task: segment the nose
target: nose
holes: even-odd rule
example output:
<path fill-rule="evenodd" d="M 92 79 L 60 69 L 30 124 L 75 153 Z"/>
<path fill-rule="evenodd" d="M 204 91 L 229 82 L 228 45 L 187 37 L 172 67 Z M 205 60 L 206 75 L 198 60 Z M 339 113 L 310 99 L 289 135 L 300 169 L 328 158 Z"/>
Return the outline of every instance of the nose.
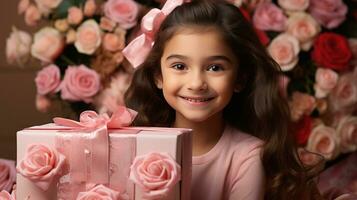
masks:
<path fill-rule="evenodd" d="M 187 81 L 188 85 L 188 89 L 190 90 L 194 90 L 198 91 L 207 89 L 208 84 L 207 86 L 206 78 L 204 72 L 202 72 L 198 70 L 190 72 L 191 74 L 191 76 L 189 76 Z"/>

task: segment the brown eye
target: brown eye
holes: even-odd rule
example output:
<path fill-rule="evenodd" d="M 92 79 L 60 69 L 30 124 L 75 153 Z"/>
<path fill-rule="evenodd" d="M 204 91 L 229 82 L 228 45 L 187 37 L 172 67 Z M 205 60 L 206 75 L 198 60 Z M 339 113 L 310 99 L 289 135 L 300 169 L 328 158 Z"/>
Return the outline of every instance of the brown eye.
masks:
<path fill-rule="evenodd" d="M 222 71 L 223 69 L 224 68 L 219 65 L 210 65 L 207 70 L 210 71 Z"/>
<path fill-rule="evenodd" d="M 173 68 L 177 70 L 184 70 L 185 69 L 185 65 L 180 63 L 172 65 L 172 69 Z"/>

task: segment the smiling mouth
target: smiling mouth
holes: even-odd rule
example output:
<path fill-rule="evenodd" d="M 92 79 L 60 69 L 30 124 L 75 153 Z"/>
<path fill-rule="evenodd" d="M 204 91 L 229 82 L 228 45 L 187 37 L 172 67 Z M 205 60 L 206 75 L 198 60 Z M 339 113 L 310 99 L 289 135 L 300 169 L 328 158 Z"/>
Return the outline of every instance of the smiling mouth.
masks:
<path fill-rule="evenodd" d="M 187 101 L 194 103 L 202 103 L 207 102 L 213 99 L 215 97 L 205 98 L 198 98 L 186 97 L 182 97 L 182 96 L 180 97 Z"/>

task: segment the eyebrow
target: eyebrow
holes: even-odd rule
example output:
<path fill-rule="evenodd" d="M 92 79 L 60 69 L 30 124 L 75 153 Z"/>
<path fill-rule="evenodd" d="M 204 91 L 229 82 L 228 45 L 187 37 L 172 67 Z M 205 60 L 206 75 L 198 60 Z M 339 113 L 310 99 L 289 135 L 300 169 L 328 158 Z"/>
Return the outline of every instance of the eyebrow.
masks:
<path fill-rule="evenodd" d="M 210 61 L 217 60 L 223 60 L 232 64 L 234 62 L 226 56 L 222 55 L 213 55 L 215 56 L 211 56 L 206 59 Z M 176 58 L 186 60 L 190 59 L 189 58 L 189 57 L 182 55 L 177 54 L 173 54 L 169 56 L 165 59 L 168 60 Z"/>

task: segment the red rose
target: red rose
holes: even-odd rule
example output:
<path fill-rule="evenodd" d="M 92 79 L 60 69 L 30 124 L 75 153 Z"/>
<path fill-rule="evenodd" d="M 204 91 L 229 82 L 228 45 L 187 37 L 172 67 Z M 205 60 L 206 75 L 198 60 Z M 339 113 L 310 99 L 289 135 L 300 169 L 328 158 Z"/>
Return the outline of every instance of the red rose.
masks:
<path fill-rule="evenodd" d="M 333 33 L 327 32 L 319 35 L 316 39 L 314 43 L 314 48 L 311 55 L 313 60 L 321 67 L 329 68 L 338 71 L 346 70 L 348 68 L 348 64 L 352 57 L 351 51 L 349 47 L 347 39 L 343 36 Z"/>
<path fill-rule="evenodd" d="M 300 120 L 296 125 L 296 129 L 295 136 L 298 145 L 305 145 L 307 142 L 312 129 L 312 121 L 311 117 L 307 116 L 306 116 Z"/>

